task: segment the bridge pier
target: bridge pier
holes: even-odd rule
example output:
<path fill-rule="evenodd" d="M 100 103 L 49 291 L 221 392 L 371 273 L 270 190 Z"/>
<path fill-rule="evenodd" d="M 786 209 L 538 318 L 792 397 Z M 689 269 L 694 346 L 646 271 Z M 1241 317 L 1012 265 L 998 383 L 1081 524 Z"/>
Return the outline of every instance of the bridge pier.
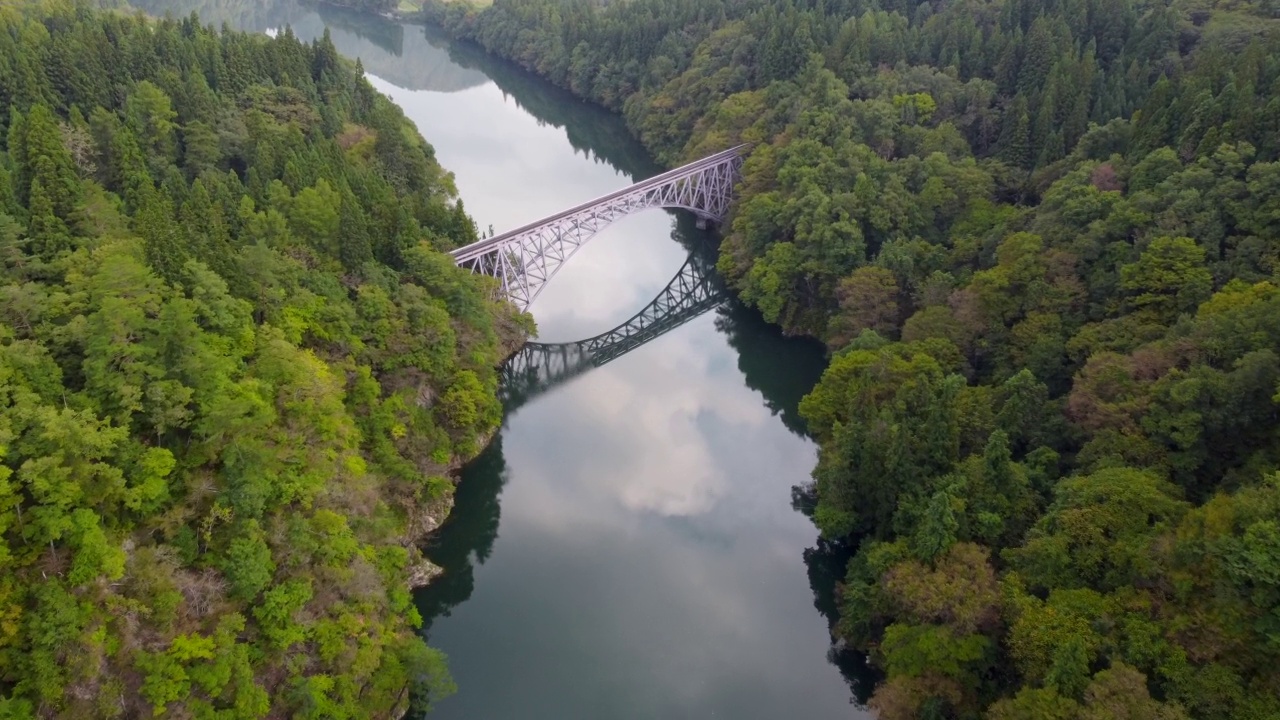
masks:
<path fill-rule="evenodd" d="M 695 224 L 697 229 L 700 230 L 705 230 L 708 228 L 709 222 L 707 218 L 701 216 L 697 216 Z"/>

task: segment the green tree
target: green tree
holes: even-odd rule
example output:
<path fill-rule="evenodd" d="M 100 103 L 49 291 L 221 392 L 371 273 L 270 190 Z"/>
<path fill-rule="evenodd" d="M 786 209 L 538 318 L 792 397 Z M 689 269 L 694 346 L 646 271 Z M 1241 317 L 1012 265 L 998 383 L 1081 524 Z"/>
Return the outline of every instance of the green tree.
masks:
<path fill-rule="evenodd" d="M 1084 706 L 1080 717 L 1089 720 L 1136 720 L 1140 718 L 1149 718 L 1153 720 L 1182 720 L 1188 717 L 1181 707 L 1175 704 L 1158 702 L 1150 697 L 1145 676 L 1133 668 L 1122 663 L 1114 663 L 1111 668 L 1099 672 L 1086 689 Z"/>
<path fill-rule="evenodd" d="M 1122 286 L 1132 297 L 1132 302 L 1136 308 L 1149 312 L 1161 321 L 1170 322 L 1180 313 L 1189 312 L 1209 296 L 1212 289 L 1212 276 L 1204 264 L 1205 253 L 1191 238 L 1183 237 L 1172 238 L 1162 237 L 1152 241 L 1137 262 L 1121 267 Z"/>
<path fill-rule="evenodd" d="M 246 601 L 251 601 L 270 584 L 276 569 L 271 552 L 256 521 L 249 520 L 245 523 L 242 530 L 235 539 L 231 540 L 226 552 L 222 569 L 231 584 L 231 589 L 234 595 Z"/>
<path fill-rule="evenodd" d="M 1152 473 L 1128 468 L 1115 468 L 1061 481 L 1056 488 L 1054 504 L 1032 530 L 1023 547 L 1005 551 L 1006 556 L 1032 586 L 1046 588 L 1094 587 L 1108 589 L 1130 585 L 1156 572 L 1149 546 L 1158 531 L 1177 521 L 1188 506 L 1173 487 Z"/>
<path fill-rule="evenodd" d="M 143 248 L 147 261 L 159 276 L 172 283 L 180 282 L 183 276 L 183 269 L 190 256 L 188 245 L 183 242 L 182 233 L 176 224 L 172 203 L 161 191 L 149 190 L 144 196 L 135 219 L 135 231 L 143 239 Z"/>
<path fill-rule="evenodd" d="M 954 511 L 956 500 L 947 490 L 939 490 L 932 495 L 925 508 L 923 517 L 912 537 L 912 549 L 918 559 L 929 562 L 945 551 L 956 542 L 956 531 L 960 527 Z"/>
<path fill-rule="evenodd" d="M 319 179 L 315 186 L 306 188 L 299 192 L 290 204 L 288 214 L 291 228 L 297 236 L 309 242 L 318 249 L 331 253 L 336 250 L 334 240 L 339 228 L 341 203 L 339 193 L 331 187 L 325 179 Z"/>
<path fill-rule="evenodd" d="M 1081 709 L 1079 703 L 1058 693 L 1054 687 L 1040 689 L 1034 688 L 1022 688 L 1014 698 L 1002 699 L 991 706 L 985 716 L 989 720 L 1071 720 L 1080 717 Z"/>
<path fill-rule="evenodd" d="M 125 101 L 125 116 L 127 125 L 137 137 L 156 174 L 176 157 L 177 147 L 176 137 L 177 123 L 177 113 L 173 110 L 170 97 L 164 90 L 147 80 L 142 80 L 134 88 Z"/>

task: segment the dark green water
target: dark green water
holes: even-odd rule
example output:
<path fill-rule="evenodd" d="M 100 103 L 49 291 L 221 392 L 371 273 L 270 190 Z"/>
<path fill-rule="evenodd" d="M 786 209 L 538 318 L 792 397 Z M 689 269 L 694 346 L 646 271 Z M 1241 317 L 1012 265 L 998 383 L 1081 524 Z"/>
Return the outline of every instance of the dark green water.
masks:
<path fill-rule="evenodd" d="M 534 397 L 511 412 L 494 444 L 463 473 L 453 515 L 425 550 L 446 574 L 416 596 L 428 640 L 447 653 L 459 690 L 430 713 L 440 718 L 868 718 L 853 701 L 868 686 L 861 657 L 832 648 L 828 628 L 843 560 L 838 550 L 820 546 L 794 487 L 806 482 L 817 453 L 796 413 L 796 404 L 817 380 L 824 363 L 820 347 L 782 336 L 738 304 L 726 303 L 613 361 Z M 360 57 L 372 83 L 402 106 L 455 176 L 467 208 L 482 227 L 502 231 L 622 187 L 659 171 L 618 119 L 473 48 L 456 46 L 424 28 L 287 0 L 137 0 L 149 12 L 200 13 L 204 19 L 255 31 L 277 31 L 288 24 L 303 40 L 318 37 L 327 26 L 340 52 Z M 610 329 L 649 303 L 693 252 L 712 253 L 712 239 L 675 214 L 649 210 L 609 227 L 573 258 L 532 307 L 544 342 L 577 340 Z"/>

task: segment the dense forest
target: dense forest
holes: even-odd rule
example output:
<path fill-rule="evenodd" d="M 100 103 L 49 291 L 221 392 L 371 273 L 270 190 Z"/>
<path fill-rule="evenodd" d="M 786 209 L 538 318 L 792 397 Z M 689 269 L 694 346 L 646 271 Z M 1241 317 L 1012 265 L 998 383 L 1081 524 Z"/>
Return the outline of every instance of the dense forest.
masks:
<path fill-rule="evenodd" d="M 394 10 L 398 7 L 400 0 L 316 0 L 317 4 L 325 4 L 367 12 L 383 14 Z"/>
<path fill-rule="evenodd" d="M 403 712 L 411 696 L 423 707 L 452 688 L 440 654 L 423 644 L 409 592 L 409 572 L 421 559 L 414 541 L 445 512 L 453 490 L 448 469 L 475 454 L 500 421 L 495 365 L 528 331 L 527 319 L 495 299 L 493 281 L 459 271 L 443 251 L 477 237 L 451 182 L 411 123 L 324 39 L 305 45 L 286 30 L 274 39 L 206 28 L 195 18 L 158 21 L 66 0 L 25 0 L 0 4 L 0 391 L 0 717 L 372 718 Z"/>
<path fill-rule="evenodd" d="M 633 131 L 668 165 L 742 142 L 753 144 L 735 209 L 725 228 L 718 266 L 741 297 L 788 331 L 825 340 L 831 366 L 800 408 L 822 452 L 806 495 L 824 539 L 856 549 L 840 591 L 839 641 L 865 650 L 885 675 L 869 702 L 882 718 L 1206 718 L 1280 718 L 1280 218 L 1280 5 L 1272 0 L 742 0 L 499 0 L 484 11 L 454 3 L 428 6 L 426 18 L 625 116 Z"/>

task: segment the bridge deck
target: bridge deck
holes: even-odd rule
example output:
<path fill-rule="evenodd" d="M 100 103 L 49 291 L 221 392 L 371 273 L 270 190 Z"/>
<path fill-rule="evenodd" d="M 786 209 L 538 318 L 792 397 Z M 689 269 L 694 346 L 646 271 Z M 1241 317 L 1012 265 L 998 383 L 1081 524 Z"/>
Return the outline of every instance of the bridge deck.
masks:
<path fill-rule="evenodd" d="M 505 244 L 513 237 L 625 195 L 658 185 L 680 176 L 717 163 L 728 157 L 738 155 L 748 145 L 742 144 L 671 170 L 555 214 L 514 229 L 451 251 L 450 255 L 461 261 L 484 255 Z"/>

